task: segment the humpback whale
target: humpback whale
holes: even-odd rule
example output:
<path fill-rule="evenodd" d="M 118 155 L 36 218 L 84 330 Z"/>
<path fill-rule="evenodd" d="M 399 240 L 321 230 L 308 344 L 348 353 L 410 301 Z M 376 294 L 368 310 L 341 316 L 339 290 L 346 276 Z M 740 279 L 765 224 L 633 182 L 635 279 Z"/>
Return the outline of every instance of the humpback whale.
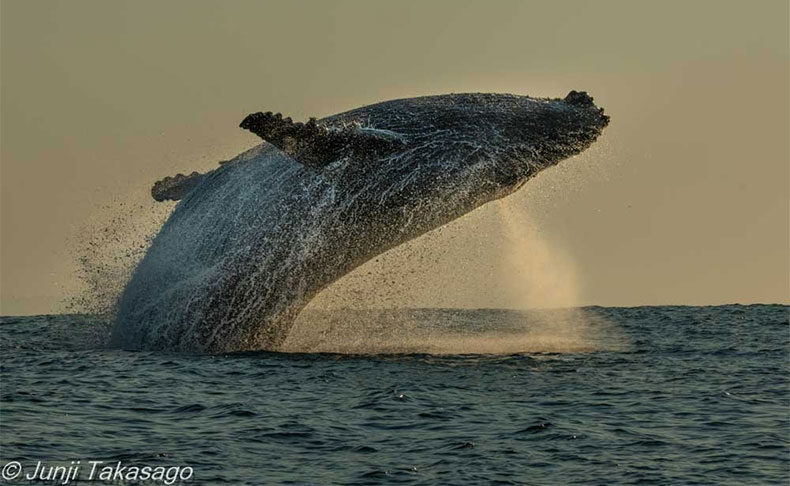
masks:
<path fill-rule="evenodd" d="M 161 349 L 212 353 L 245 350 L 278 350 L 300 310 L 322 289 L 371 258 L 453 220 L 486 203 L 510 195 L 540 171 L 584 150 L 597 139 L 610 120 L 586 92 L 571 91 L 565 98 L 550 99 L 506 94 L 451 94 L 386 101 L 303 123 L 270 112 L 250 114 L 240 125 L 265 141 L 205 174 L 176 175 L 157 182 L 151 191 L 154 199 L 179 201 L 131 276 L 117 302 L 112 345 L 128 349 Z"/>

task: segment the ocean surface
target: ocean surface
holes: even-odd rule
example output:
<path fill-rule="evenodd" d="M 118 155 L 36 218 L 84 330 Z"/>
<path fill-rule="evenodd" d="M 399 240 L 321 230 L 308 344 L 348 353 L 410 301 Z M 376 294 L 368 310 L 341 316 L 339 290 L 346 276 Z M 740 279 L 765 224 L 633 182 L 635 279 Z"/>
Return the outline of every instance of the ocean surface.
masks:
<path fill-rule="evenodd" d="M 25 475 L 34 473 L 38 460 L 45 466 L 80 466 L 70 484 L 87 484 L 91 460 L 126 467 L 193 468 L 189 484 L 447 484 L 549 485 L 568 484 L 789 484 L 790 473 L 790 307 L 778 305 L 708 307 L 587 308 L 573 311 L 524 312 L 496 310 L 323 311 L 300 323 L 284 346 L 287 353 L 255 352 L 207 355 L 123 351 L 104 347 L 109 325 L 84 314 L 1 318 L 0 323 L 0 467 L 16 460 Z M 1 484 L 63 484 L 63 480 L 27 482 L 18 476 Z M 126 478 L 113 484 L 138 484 Z"/>

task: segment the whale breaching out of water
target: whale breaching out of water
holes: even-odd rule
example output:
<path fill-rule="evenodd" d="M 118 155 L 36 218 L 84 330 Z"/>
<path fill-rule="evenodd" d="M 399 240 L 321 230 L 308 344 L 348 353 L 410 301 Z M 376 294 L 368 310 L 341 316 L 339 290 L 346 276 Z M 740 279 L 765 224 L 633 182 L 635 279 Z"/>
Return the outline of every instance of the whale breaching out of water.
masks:
<path fill-rule="evenodd" d="M 260 349 L 275 350 L 283 343 L 298 313 L 319 291 L 371 258 L 453 220 L 486 203 L 513 193 L 536 173 L 586 149 L 599 136 L 610 120 L 587 93 L 572 91 L 563 99 L 542 99 L 506 94 L 455 94 L 392 100 L 300 124 L 273 113 L 251 113 L 240 125 L 266 141 L 205 174 L 178 175 L 155 183 L 151 193 L 156 200 L 180 200 L 168 221 L 162 227 L 119 298 L 112 344 L 129 349 L 160 349 L 211 352 Z"/>

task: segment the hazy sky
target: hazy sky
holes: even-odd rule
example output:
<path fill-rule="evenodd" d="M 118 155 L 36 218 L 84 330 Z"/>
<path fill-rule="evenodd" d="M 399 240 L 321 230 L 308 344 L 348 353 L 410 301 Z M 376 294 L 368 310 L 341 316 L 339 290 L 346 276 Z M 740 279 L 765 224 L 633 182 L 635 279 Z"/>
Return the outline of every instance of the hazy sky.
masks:
<path fill-rule="evenodd" d="M 1 92 L 0 105 L 1 186 L 0 293 L 3 314 L 53 312 L 75 289 L 81 242 L 118 214 L 150 226 L 150 183 L 175 172 L 203 171 L 260 141 L 237 126 L 252 111 L 280 111 L 297 119 L 320 116 L 387 99 L 452 92 L 500 92 L 559 97 L 573 89 L 588 90 L 613 118 L 601 141 L 589 152 L 530 182 L 512 201 L 549 244 L 534 251 L 542 255 L 556 247 L 573 264 L 582 303 L 621 305 L 678 303 L 783 302 L 790 301 L 789 18 L 788 1 L 566 1 L 401 1 L 393 2 L 349 1 L 55 1 L 1 0 Z M 453 240 L 478 248 L 507 231 L 460 222 Z M 479 282 L 498 278 L 493 270 L 485 275 L 467 275 Z M 484 258 L 478 249 L 461 259 Z"/>

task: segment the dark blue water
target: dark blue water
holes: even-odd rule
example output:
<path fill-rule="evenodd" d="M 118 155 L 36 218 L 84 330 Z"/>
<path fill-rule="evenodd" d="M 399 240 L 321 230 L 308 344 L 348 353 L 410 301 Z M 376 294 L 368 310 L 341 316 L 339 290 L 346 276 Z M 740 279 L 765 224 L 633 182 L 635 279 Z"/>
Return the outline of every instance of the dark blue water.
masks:
<path fill-rule="evenodd" d="M 29 473 L 37 461 L 52 465 L 98 460 L 140 466 L 189 466 L 195 469 L 191 484 L 734 484 L 787 484 L 790 479 L 790 331 L 788 306 L 734 306 L 712 307 L 593 308 L 586 311 L 597 324 L 588 329 L 587 346 L 569 346 L 566 352 L 531 352 L 500 355 L 442 355 L 420 354 L 370 355 L 248 353 L 213 356 L 121 351 L 102 348 L 108 327 L 85 316 L 4 317 L 0 326 L 1 369 L 0 465 L 17 460 Z M 510 342 L 515 324 L 529 319 L 512 311 L 420 311 L 423 327 L 440 327 L 461 320 L 475 324 L 472 331 Z"/>

